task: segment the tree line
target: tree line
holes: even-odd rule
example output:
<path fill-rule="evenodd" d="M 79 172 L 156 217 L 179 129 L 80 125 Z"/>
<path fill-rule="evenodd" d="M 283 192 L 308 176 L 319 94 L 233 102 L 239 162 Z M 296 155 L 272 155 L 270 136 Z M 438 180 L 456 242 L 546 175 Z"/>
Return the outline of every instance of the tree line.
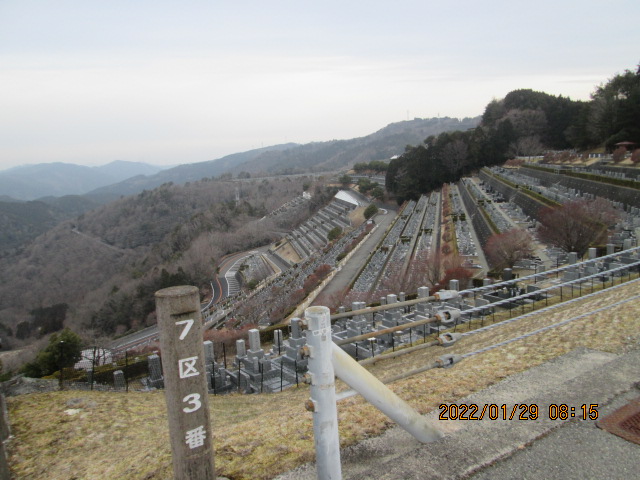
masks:
<path fill-rule="evenodd" d="M 464 175 L 482 167 L 501 164 L 513 157 L 539 155 L 548 150 L 583 150 L 602 147 L 612 152 L 620 142 L 629 142 L 640 146 L 640 64 L 635 72 L 628 70 L 611 78 L 607 83 L 596 88 L 589 101 L 575 101 L 563 96 L 556 96 L 527 89 L 513 90 L 502 100 L 493 100 L 486 106 L 480 125 L 475 129 L 442 133 L 437 136 L 430 136 L 419 146 L 407 146 L 403 155 L 390 161 L 386 174 L 386 190 L 395 195 L 399 204 L 409 199 L 416 199 L 422 194 L 438 188 L 444 183 L 456 181 Z"/>

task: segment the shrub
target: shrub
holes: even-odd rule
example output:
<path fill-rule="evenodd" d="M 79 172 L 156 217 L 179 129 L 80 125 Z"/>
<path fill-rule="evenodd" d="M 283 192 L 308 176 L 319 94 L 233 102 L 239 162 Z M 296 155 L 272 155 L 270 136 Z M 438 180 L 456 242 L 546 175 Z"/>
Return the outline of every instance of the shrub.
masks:
<path fill-rule="evenodd" d="M 372 203 L 365 209 L 364 214 L 365 219 L 369 219 L 375 215 L 378 211 L 378 207 L 374 204 Z"/>

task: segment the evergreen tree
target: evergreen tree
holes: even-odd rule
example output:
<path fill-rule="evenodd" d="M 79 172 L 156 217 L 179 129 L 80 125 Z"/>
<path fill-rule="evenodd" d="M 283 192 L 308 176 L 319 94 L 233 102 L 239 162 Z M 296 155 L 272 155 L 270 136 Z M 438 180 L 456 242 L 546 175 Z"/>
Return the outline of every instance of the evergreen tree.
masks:
<path fill-rule="evenodd" d="M 67 327 L 58 334 L 54 334 L 50 337 L 48 346 L 39 352 L 34 361 L 26 364 L 23 368 L 23 373 L 30 377 L 40 377 L 50 375 L 58 370 L 72 366 L 81 359 L 82 342 L 79 336 L 69 329 Z"/>

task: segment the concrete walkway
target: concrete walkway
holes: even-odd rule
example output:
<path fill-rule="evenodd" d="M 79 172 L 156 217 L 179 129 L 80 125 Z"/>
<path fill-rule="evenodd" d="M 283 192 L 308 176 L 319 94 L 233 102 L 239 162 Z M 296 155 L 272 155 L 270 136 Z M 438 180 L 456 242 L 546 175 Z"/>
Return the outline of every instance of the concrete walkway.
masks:
<path fill-rule="evenodd" d="M 338 294 L 348 287 L 355 278 L 366 261 L 369 255 L 376 247 L 397 215 L 397 210 L 387 210 L 385 214 L 379 213 L 373 218 L 377 225 L 376 230 L 369 235 L 347 263 L 342 268 L 319 294 L 327 296 Z"/>
<path fill-rule="evenodd" d="M 598 428 L 594 419 L 582 420 L 582 405 L 594 405 L 600 419 L 632 400 L 640 397 L 640 348 L 618 355 L 582 348 L 516 375 L 459 401 L 457 405 L 507 405 L 509 416 L 513 405 L 537 405 L 539 418 L 532 420 L 529 409 L 525 413 L 526 420 L 516 419 L 523 409 L 517 409 L 513 420 L 490 420 L 487 416 L 481 421 L 438 420 L 439 410 L 427 416 L 446 436 L 442 441 L 430 444 L 420 444 L 400 428 L 392 428 L 380 437 L 369 439 L 342 452 L 342 478 L 353 480 L 469 479 L 478 480 L 537 479 L 554 480 L 589 479 L 628 480 L 639 476 L 640 446 Z M 276 478 L 280 480 L 309 480 L 317 478 L 314 465 L 307 465 Z M 552 405 L 567 405 L 576 417 L 563 420 L 550 418 L 557 410 Z"/>

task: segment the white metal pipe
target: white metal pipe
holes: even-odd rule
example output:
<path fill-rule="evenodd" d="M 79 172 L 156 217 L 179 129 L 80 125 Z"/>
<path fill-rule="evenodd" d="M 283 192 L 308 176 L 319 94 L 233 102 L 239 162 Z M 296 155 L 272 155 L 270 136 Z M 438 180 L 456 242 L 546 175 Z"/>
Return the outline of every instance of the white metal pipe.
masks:
<path fill-rule="evenodd" d="M 310 408 L 313 412 L 313 419 L 317 474 L 318 480 L 338 480 L 342 479 L 341 468 L 335 387 L 335 377 L 331 351 L 332 345 L 330 310 L 322 305 L 306 308 L 305 314 L 309 327 L 306 334 L 310 354 L 308 368 L 311 379 L 311 404 Z"/>
<path fill-rule="evenodd" d="M 422 443 L 432 442 L 442 438 L 443 434 L 432 425 L 428 421 L 369 372 L 360 365 L 338 346 L 331 342 L 333 365 L 336 375 L 365 398 L 369 402 L 385 414 Z"/>

